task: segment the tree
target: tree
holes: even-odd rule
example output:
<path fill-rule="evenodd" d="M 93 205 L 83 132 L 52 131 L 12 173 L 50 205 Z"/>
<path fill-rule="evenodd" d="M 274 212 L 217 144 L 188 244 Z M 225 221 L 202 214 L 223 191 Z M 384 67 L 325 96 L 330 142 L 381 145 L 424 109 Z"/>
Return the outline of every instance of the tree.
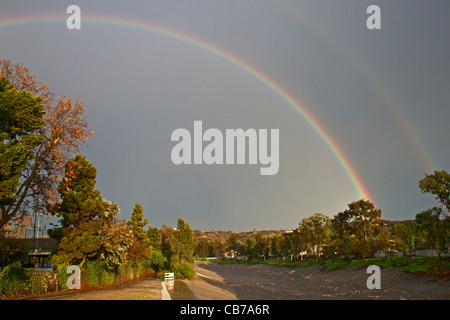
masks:
<path fill-rule="evenodd" d="M 270 237 L 263 237 L 259 232 L 255 237 L 256 244 L 255 247 L 256 253 L 259 259 L 261 257 L 265 260 L 268 256 L 270 252 L 271 246 L 271 241 Z"/>
<path fill-rule="evenodd" d="M 210 244 L 208 240 L 200 240 L 198 242 L 194 252 L 196 257 L 208 257 L 209 255 Z"/>
<path fill-rule="evenodd" d="M 18 154 L 19 150 L 14 151 L 18 156 L 15 160 L 16 164 L 2 164 L 2 171 L 6 168 L 6 172 L 1 172 L 2 200 L 0 204 L 0 230 L 19 213 L 25 214 L 31 211 L 38 212 L 43 212 L 56 202 L 58 198 L 57 188 L 64 172 L 64 165 L 74 152 L 79 152 L 79 148 L 93 132 L 88 130 L 83 103 L 72 100 L 64 96 L 56 97 L 44 83 L 40 82 L 30 74 L 28 69 L 22 65 L 12 64 L 7 60 L 0 60 L 0 77 L 7 77 L 16 91 L 24 94 L 18 95 L 9 89 L 6 89 L 6 96 L 15 95 L 15 99 L 8 98 L 9 104 L 1 106 L 9 110 L 8 112 L 1 112 L 1 124 L 7 124 L 12 119 L 10 115 L 21 114 L 20 121 L 16 121 L 29 131 L 21 131 L 20 134 L 27 132 L 28 138 L 21 137 L 17 134 L 15 140 L 8 132 L 6 127 L 0 128 L 4 146 L 12 143 L 13 140 L 21 141 L 23 148 L 22 153 Z M 4 154 L 11 151 L 1 150 L 0 162 L 4 162 L 6 158 L 13 159 Z M 25 99 L 29 102 L 25 113 L 22 103 Z M 3 88 L 9 88 L 3 79 Z M 8 186 L 4 194 L 4 183 Z M 17 173 L 21 177 L 17 181 Z"/>
<path fill-rule="evenodd" d="M 53 257 L 56 263 L 82 264 L 86 261 L 97 261 L 106 265 L 111 268 L 116 267 L 127 260 L 128 248 L 133 242 L 134 236 L 131 228 L 127 228 L 124 223 L 116 223 L 115 218 L 120 210 L 117 204 L 103 199 L 99 191 L 95 189 L 96 169 L 83 155 L 77 155 L 65 164 L 65 175 L 58 188 L 61 200 L 52 206 L 52 212 L 62 217 L 63 235 L 57 247 L 58 253 Z"/>
<path fill-rule="evenodd" d="M 283 256 L 282 247 L 281 243 L 282 245 L 283 236 L 281 235 L 275 235 L 271 236 L 270 246 L 270 250 L 273 256 L 278 257 Z"/>
<path fill-rule="evenodd" d="M 342 255 L 346 258 L 349 258 L 354 251 L 354 244 L 352 231 L 350 225 L 349 226 L 350 215 L 348 211 L 343 211 L 345 212 L 340 212 L 331 219 L 331 225 L 332 229 L 331 236 L 331 242 L 337 253 Z"/>
<path fill-rule="evenodd" d="M 185 261 L 189 263 L 193 263 L 194 257 L 194 253 L 196 242 L 191 228 L 190 227 L 189 223 L 186 222 L 180 217 L 177 222 L 177 229 L 173 228 L 163 225 L 160 231 L 161 235 L 161 251 L 168 259 L 169 264 L 169 268 L 173 268 L 175 264 Z"/>
<path fill-rule="evenodd" d="M 334 217 L 333 225 L 335 234 L 343 237 L 343 242 L 340 244 L 342 249 L 348 253 L 347 249 L 350 249 L 363 258 L 373 255 L 377 251 L 376 238 L 382 228 L 385 228 L 383 221 L 381 219 L 381 210 L 375 208 L 374 204 L 367 200 L 362 199 L 348 204 L 349 209 L 339 213 Z"/>
<path fill-rule="evenodd" d="M 415 256 L 416 245 L 417 231 L 417 225 L 415 221 L 406 221 L 403 223 L 397 223 L 392 226 L 392 235 L 398 249 L 406 255 L 406 252 L 410 251 Z"/>
<path fill-rule="evenodd" d="M 8 208 L 18 201 L 19 196 L 17 193 L 20 186 L 22 173 L 26 168 L 29 162 L 35 158 L 34 150 L 44 141 L 44 134 L 43 130 L 44 124 L 43 118 L 44 110 L 41 99 L 26 91 L 18 91 L 7 78 L 3 77 L 0 80 L 0 135 L 1 139 L 0 150 L 0 230 L 17 212 L 9 213 Z"/>
<path fill-rule="evenodd" d="M 441 259 L 443 253 L 447 253 L 450 245 L 450 217 L 447 217 L 441 221 L 442 209 L 437 207 L 435 207 L 424 211 L 416 215 L 416 222 L 419 228 L 422 232 L 425 239 L 425 242 L 428 247 L 436 251 L 436 252 Z"/>
<path fill-rule="evenodd" d="M 129 221 L 127 223 L 128 226 L 130 226 L 133 232 L 135 238 L 139 241 L 144 241 L 145 238 L 146 240 L 146 234 L 144 228 L 144 226 L 148 223 L 148 219 L 144 219 L 143 216 L 143 207 L 140 203 L 136 203 Z"/>
<path fill-rule="evenodd" d="M 179 249 L 177 250 L 179 253 L 179 261 L 186 261 L 193 264 L 194 256 L 194 252 L 196 244 L 196 240 L 195 239 L 191 228 L 188 222 L 186 222 L 180 217 L 177 224 L 178 225 L 177 230 L 175 234 L 175 238 L 176 238 L 179 244 Z"/>
<path fill-rule="evenodd" d="M 75 228 L 80 224 L 84 222 L 90 221 L 99 217 L 106 213 L 105 203 L 99 191 L 95 189 L 96 179 L 96 168 L 87 160 L 85 156 L 78 155 L 66 162 L 65 169 L 65 175 L 58 187 L 58 191 L 60 195 L 61 201 L 56 203 L 51 207 L 51 211 L 57 216 L 61 215 L 63 219 L 60 221 L 64 229 Z"/>
<path fill-rule="evenodd" d="M 312 254 L 316 256 L 316 260 L 318 261 L 322 250 L 322 247 L 327 244 L 330 231 L 330 219 L 326 216 L 320 213 L 315 213 L 314 215 L 303 219 L 299 224 L 299 228 L 298 228 L 300 235 L 305 238 L 305 242 L 309 244 L 309 249 Z"/>
<path fill-rule="evenodd" d="M 239 234 L 237 233 L 232 233 L 228 239 L 226 243 L 228 250 L 236 252 L 238 251 L 241 245 L 240 241 L 239 240 Z"/>
<path fill-rule="evenodd" d="M 445 171 L 434 171 L 434 174 L 426 175 L 423 179 L 419 181 L 419 186 L 423 194 L 424 193 L 430 193 L 436 196 L 436 198 L 444 207 L 446 216 L 450 214 L 450 175 Z"/>
<path fill-rule="evenodd" d="M 251 237 L 249 237 L 243 242 L 242 249 L 243 253 L 247 256 L 248 259 L 253 259 L 257 257 L 256 246 L 256 242 L 255 238 Z"/>
<path fill-rule="evenodd" d="M 149 240 L 149 245 L 151 245 L 154 249 L 159 250 L 161 249 L 161 235 L 159 231 L 156 227 L 149 227 L 147 231 L 147 237 Z"/>
<path fill-rule="evenodd" d="M 148 222 L 148 220 L 143 218 L 143 208 L 140 203 L 136 203 L 129 221 L 126 222 L 127 226 L 131 228 L 134 240 L 133 243 L 129 249 L 129 256 L 132 260 L 137 261 L 141 259 L 148 259 L 151 255 L 152 249 L 150 245 L 150 241 L 147 236 L 147 234 L 144 229 L 144 227 Z"/>

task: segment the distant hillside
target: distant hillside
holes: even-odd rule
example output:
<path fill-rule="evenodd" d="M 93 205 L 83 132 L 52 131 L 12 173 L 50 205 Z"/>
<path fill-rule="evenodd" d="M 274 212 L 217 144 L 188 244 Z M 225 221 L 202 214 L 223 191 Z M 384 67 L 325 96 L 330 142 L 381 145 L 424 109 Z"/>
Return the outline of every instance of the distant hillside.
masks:
<path fill-rule="evenodd" d="M 216 241 L 216 240 L 222 243 L 226 242 L 230 237 L 233 232 L 231 231 L 213 231 L 193 230 L 194 236 L 197 240 Z M 252 230 L 254 231 L 236 232 L 239 240 L 243 241 L 249 237 L 255 237 L 257 234 L 261 234 L 262 236 L 279 235 L 292 230 Z M 383 220 L 387 226 L 390 231 L 393 225 L 399 223 L 404 223 L 413 221 L 415 220 L 391 221 L 387 220 Z"/>
<path fill-rule="evenodd" d="M 197 240 L 216 241 L 216 240 L 222 243 L 226 242 L 230 237 L 233 232 L 231 231 L 213 231 L 193 230 L 194 236 Z M 249 237 L 254 237 L 258 234 L 261 234 L 262 236 L 279 235 L 287 231 L 288 230 L 252 230 L 254 231 L 237 232 L 239 240 L 243 241 Z"/>

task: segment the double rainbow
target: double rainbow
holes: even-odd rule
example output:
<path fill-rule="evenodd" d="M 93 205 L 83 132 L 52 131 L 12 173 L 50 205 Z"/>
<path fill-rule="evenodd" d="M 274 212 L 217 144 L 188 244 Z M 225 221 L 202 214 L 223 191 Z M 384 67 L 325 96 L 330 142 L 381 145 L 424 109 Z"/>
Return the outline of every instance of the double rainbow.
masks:
<path fill-rule="evenodd" d="M 215 45 L 178 30 L 145 21 L 114 16 L 106 16 L 102 15 L 86 13 L 82 12 L 82 24 L 89 23 L 128 28 L 137 29 L 151 32 L 155 34 L 182 42 L 214 55 L 233 65 L 253 78 L 269 89 L 304 119 L 318 135 L 332 153 L 344 171 L 359 198 L 363 198 L 373 201 L 371 196 L 344 153 L 326 130 L 314 117 L 307 109 L 304 105 L 297 100 L 279 84 L 267 75 L 253 66 L 248 62 L 225 50 Z M 59 14 L 38 14 L 40 15 L 14 17 L 6 19 L 0 20 L 0 28 L 7 28 L 19 26 L 54 23 L 62 24 L 64 28 L 68 16 Z"/>

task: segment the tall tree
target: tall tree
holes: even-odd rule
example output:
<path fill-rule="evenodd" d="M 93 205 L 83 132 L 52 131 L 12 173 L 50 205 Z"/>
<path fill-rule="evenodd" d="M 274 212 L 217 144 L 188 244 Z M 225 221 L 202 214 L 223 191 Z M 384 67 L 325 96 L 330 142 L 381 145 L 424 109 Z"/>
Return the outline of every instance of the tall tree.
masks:
<path fill-rule="evenodd" d="M 406 221 L 402 223 L 397 223 L 392 226 L 392 235 L 396 245 L 398 249 L 400 249 L 406 257 L 406 252 L 412 252 L 413 255 L 415 255 L 416 248 L 417 230 L 417 223 L 414 221 Z"/>
<path fill-rule="evenodd" d="M 62 201 L 52 206 L 52 211 L 57 215 L 61 215 L 63 228 L 70 228 L 77 227 L 80 223 L 96 219 L 105 213 L 105 203 L 99 191 L 95 189 L 96 179 L 96 168 L 87 160 L 85 156 L 78 155 L 66 162 L 65 169 L 65 176 L 58 186 L 58 190 Z"/>
<path fill-rule="evenodd" d="M 425 239 L 425 244 L 431 249 L 435 250 L 437 254 L 441 259 L 443 253 L 447 253 L 449 249 L 450 243 L 450 217 L 446 217 L 445 219 L 441 219 L 442 213 L 442 208 L 435 207 L 424 211 L 416 215 L 416 222 Z"/>
<path fill-rule="evenodd" d="M 44 138 L 43 129 L 44 123 L 43 118 L 44 110 L 41 99 L 26 91 L 18 91 L 11 83 L 8 78 L 2 77 L 0 80 L 0 136 L 1 140 L 0 147 L 0 215 L 4 225 L 13 215 L 7 213 L 7 208 L 15 203 L 18 198 L 17 192 L 21 184 L 21 178 L 22 172 L 26 169 L 28 162 L 33 160 L 35 156 L 33 150 L 41 144 Z"/>
<path fill-rule="evenodd" d="M 347 259 L 354 251 L 353 244 L 353 235 L 352 230 L 350 224 L 349 226 L 350 215 L 348 211 L 343 211 L 334 216 L 331 222 L 332 231 L 331 236 L 331 241 L 337 253 L 342 254 Z"/>
<path fill-rule="evenodd" d="M 196 240 L 195 239 L 191 228 L 188 222 L 186 222 L 181 217 L 178 219 L 176 236 L 180 244 L 180 260 L 183 260 L 192 263 L 194 259 L 194 252 L 196 244 Z"/>
<path fill-rule="evenodd" d="M 161 235 L 159 231 L 156 227 L 149 227 L 147 231 L 147 238 L 149 239 L 149 243 L 152 247 L 153 249 L 160 250 L 161 248 Z"/>
<path fill-rule="evenodd" d="M 84 111 L 83 102 L 74 101 L 64 96 L 56 97 L 44 83 L 40 82 L 30 74 L 27 68 L 19 64 L 12 64 L 7 60 L 0 60 L 0 77 L 7 77 L 15 89 L 20 92 L 27 92 L 35 97 L 39 97 L 42 110 L 24 113 L 20 121 L 33 129 L 31 133 L 34 138 L 28 140 L 27 146 L 24 150 L 22 161 L 26 160 L 25 164 L 15 167 L 16 171 L 21 169 L 19 182 L 12 189 L 14 182 L 7 191 L 6 198 L 2 196 L 4 201 L 0 204 L 1 215 L 0 220 L 0 230 L 21 211 L 23 214 L 31 211 L 42 212 L 57 201 L 58 197 L 57 187 L 62 178 L 64 170 L 64 165 L 74 152 L 78 152 L 80 147 L 93 132 L 88 130 Z M 8 98 L 10 111 L 17 114 L 21 107 L 20 100 Z M 10 112 L 1 112 L 2 123 L 7 123 L 7 118 Z M 6 128 L 2 128 L 3 144 L 8 144 L 11 138 L 4 138 Z M 31 102 L 31 95 L 27 99 Z M 7 156 L 3 154 L 2 158 Z"/>
<path fill-rule="evenodd" d="M 444 207 L 444 214 L 450 215 L 450 174 L 445 171 L 434 171 L 434 174 L 426 175 L 423 179 L 419 181 L 419 186 L 423 194 L 424 193 L 430 193 L 436 196 L 436 198 Z"/>
<path fill-rule="evenodd" d="M 348 204 L 348 209 L 343 212 L 338 213 L 333 224 L 339 233 L 346 232 L 349 230 L 350 234 L 356 238 L 350 237 L 352 250 L 355 250 L 358 255 L 363 258 L 370 256 L 377 250 L 376 237 L 380 232 L 380 228 L 385 228 L 383 221 L 381 219 L 381 210 L 376 208 L 375 205 L 368 200 L 361 199 Z"/>
<path fill-rule="evenodd" d="M 177 228 L 174 228 L 163 225 L 160 231 L 161 237 L 161 252 L 168 258 L 169 268 L 173 268 L 173 266 L 181 262 L 192 263 L 194 258 L 194 252 L 196 245 L 196 241 L 189 223 L 186 222 L 180 217 L 177 222 Z"/>
<path fill-rule="evenodd" d="M 54 257 L 54 261 L 58 263 L 74 263 L 79 264 L 89 260 L 94 260 L 105 264 L 109 267 L 115 267 L 127 260 L 128 256 L 128 248 L 132 243 L 134 237 L 131 229 L 125 227 L 125 223 L 116 223 L 115 218 L 119 211 L 118 205 L 102 198 L 100 192 L 95 188 L 96 178 L 96 168 L 83 155 L 78 155 L 66 162 L 65 175 L 58 188 L 61 200 L 52 206 L 52 212 L 62 217 L 63 234 L 57 248 L 59 252 Z"/>
<path fill-rule="evenodd" d="M 299 227 L 298 229 L 301 236 L 305 238 L 305 241 L 309 244 L 309 248 L 312 254 L 316 256 L 316 260 L 318 261 L 322 250 L 322 247 L 327 244 L 330 231 L 330 219 L 326 216 L 320 213 L 316 213 L 308 218 L 301 219 L 303 220 L 299 223 Z"/>
<path fill-rule="evenodd" d="M 127 221 L 127 225 L 130 226 L 137 241 L 144 241 L 147 237 L 146 238 L 146 233 L 144 229 L 144 226 L 148 223 L 148 219 L 144 219 L 143 211 L 143 207 L 140 203 L 136 203 L 129 221 Z"/>
<path fill-rule="evenodd" d="M 148 223 L 148 219 L 144 219 L 143 211 L 143 207 L 140 203 L 136 203 L 135 207 L 133 208 L 133 212 L 130 218 L 126 223 L 129 228 L 131 228 L 134 240 L 133 243 L 129 249 L 129 258 L 132 260 L 137 261 L 141 259 L 146 259 L 150 257 L 152 249 L 150 244 L 150 240 L 147 235 L 146 231 L 144 230 L 144 226 Z"/>

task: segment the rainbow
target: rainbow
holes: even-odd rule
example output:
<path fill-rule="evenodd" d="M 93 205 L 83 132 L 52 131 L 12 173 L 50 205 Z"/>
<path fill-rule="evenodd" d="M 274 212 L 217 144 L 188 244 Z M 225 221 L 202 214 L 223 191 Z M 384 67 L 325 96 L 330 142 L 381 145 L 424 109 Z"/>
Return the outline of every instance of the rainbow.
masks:
<path fill-rule="evenodd" d="M 359 198 L 374 201 L 345 154 L 326 130 L 305 107 L 280 85 L 261 71 L 256 68 L 246 61 L 225 50 L 203 40 L 178 30 L 145 21 L 114 16 L 109 16 L 82 12 L 82 30 L 85 23 L 101 24 L 136 29 L 147 31 L 191 45 L 216 56 L 241 70 L 255 79 L 268 88 L 303 118 L 318 135 L 332 153 L 346 174 L 356 193 Z M 39 24 L 62 23 L 65 28 L 68 15 L 54 14 L 40 15 L 12 17 L 0 21 L 0 28 L 5 28 Z"/>
<path fill-rule="evenodd" d="M 427 149 L 425 144 L 417 133 L 412 124 L 388 91 L 374 75 L 368 71 L 355 55 L 337 39 L 324 29 L 321 25 L 317 23 L 307 15 L 293 5 L 285 1 L 279 1 L 278 5 L 284 8 L 285 12 L 304 25 L 326 43 L 335 52 L 350 64 L 352 68 L 358 72 L 366 82 L 369 88 L 373 90 L 375 94 L 388 109 L 395 119 L 401 130 L 410 142 L 426 172 L 433 172 L 436 168 L 440 167 Z"/>

